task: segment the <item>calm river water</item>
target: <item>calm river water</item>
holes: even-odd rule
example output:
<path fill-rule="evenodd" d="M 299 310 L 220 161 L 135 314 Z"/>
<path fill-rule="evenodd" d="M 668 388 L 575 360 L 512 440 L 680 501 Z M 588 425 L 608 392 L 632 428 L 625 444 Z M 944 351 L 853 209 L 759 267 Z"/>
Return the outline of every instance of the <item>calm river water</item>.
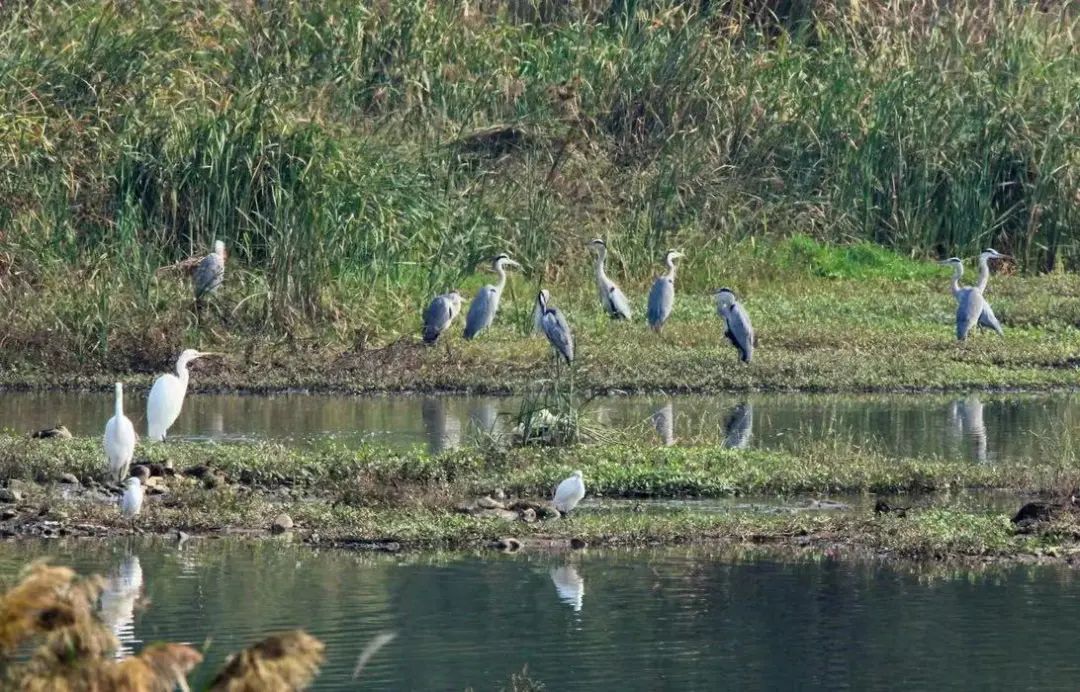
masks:
<path fill-rule="evenodd" d="M 108 578 L 102 612 L 129 652 L 153 641 L 181 641 L 205 649 L 207 660 L 196 682 L 203 684 L 227 654 L 271 632 L 301 626 L 327 643 L 327 662 L 315 689 L 444 690 L 497 690 L 524 667 L 549 690 L 882 689 L 1075 689 L 1080 667 L 1071 615 L 1080 604 L 1080 578 L 1069 568 L 1022 566 L 973 575 L 954 570 L 934 575 L 859 562 L 746 560 L 709 550 L 615 551 L 588 550 L 571 554 L 418 554 L 398 556 L 316 551 L 275 541 L 190 540 L 182 546 L 162 539 L 0 544 L 0 579 L 9 580 L 27 560 L 41 555 Z M 397 634 L 354 682 L 352 673 L 358 654 L 373 637 L 386 632 Z"/>
<path fill-rule="evenodd" d="M 872 447 L 897 456 L 937 455 L 983 462 L 1037 458 L 1080 424 L 1080 393 L 998 395 L 799 395 L 602 397 L 591 402 L 585 412 L 597 424 L 638 434 L 661 445 L 719 441 L 730 446 L 797 449 L 823 440 Z M 435 452 L 467 443 L 479 432 L 505 432 L 511 429 L 521 401 L 511 398 L 454 396 L 360 396 L 284 395 L 277 396 L 191 395 L 170 435 L 178 438 L 228 440 L 272 439 L 301 444 L 338 443 L 348 445 L 371 443 L 395 447 L 423 446 Z M 20 393 L 0 392 L 0 427 L 22 432 L 64 423 L 75 435 L 99 435 L 112 410 L 112 394 L 68 392 Z M 140 431 L 144 430 L 144 392 L 130 392 L 127 411 Z"/>

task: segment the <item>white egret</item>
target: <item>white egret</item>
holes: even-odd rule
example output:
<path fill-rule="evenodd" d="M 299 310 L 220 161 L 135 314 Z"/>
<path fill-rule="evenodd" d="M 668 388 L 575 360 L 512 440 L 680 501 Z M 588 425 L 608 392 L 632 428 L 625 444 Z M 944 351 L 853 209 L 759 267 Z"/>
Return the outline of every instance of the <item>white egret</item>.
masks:
<path fill-rule="evenodd" d="M 214 240 L 214 251 L 203 258 L 196 267 L 192 276 L 194 294 L 197 304 L 201 304 L 208 295 L 216 291 L 223 282 L 226 258 L 227 256 L 224 242 L 220 240 Z"/>
<path fill-rule="evenodd" d="M 121 513 L 125 518 L 132 519 L 139 514 L 143 503 L 144 491 L 142 487 L 142 483 L 138 477 L 130 477 L 124 482 L 125 490 L 121 502 Z"/>
<path fill-rule="evenodd" d="M 498 310 L 500 300 L 507 281 L 506 266 L 521 267 L 519 263 L 509 258 L 508 254 L 502 253 L 493 260 L 493 267 L 500 277 L 496 283 L 484 286 L 477 294 L 470 305 L 466 318 L 464 336 L 467 340 L 473 338 L 491 325 Z"/>
<path fill-rule="evenodd" d="M 584 497 L 586 492 L 585 486 L 582 475 L 582 471 L 576 469 L 571 476 L 563 480 L 558 486 L 555 492 L 553 502 L 554 507 L 562 514 L 567 514 L 571 512 Z"/>
<path fill-rule="evenodd" d="M 668 269 L 667 273 L 656 278 L 648 298 L 647 311 L 647 320 L 649 325 L 654 331 L 659 332 L 670 315 L 673 309 L 675 292 L 674 283 L 676 272 L 676 266 L 673 260 L 685 257 L 682 253 L 674 250 L 669 250 L 665 256 L 665 263 Z"/>
<path fill-rule="evenodd" d="M 607 249 L 605 241 L 597 237 L 588 244 L 596 251 L 595 278 L 602 307 L 611 318 L 629 320 L 632 314 L 629 302 L 625 295 L 613 281 L 606 275 L 605 264 Z"/>
<path fill-rule="evenodd" d="M 149 439 L 156 441 L 164 441 L 167 431 L 176 420 L 181 412 L 189 381 L 188 363 L 200 357 L 218 355 L 213 353 L 201 352 L 194 349 L 186 349 L 180 355 L 176 364 L 176 373 L 166 373 L 156 379 L 151 389 L 147 402 L 147 422 Z"/>
<path fill-rule="evenodd" d="M 133 458 L 137 439 L 134 427 L 130 419 L 124 414 L 123 403 L 123 383 L 117 382 L 115 386 L 114 415 L 106 423 L 103 442 L 108 464 L 109 473 L 119 482 L 126 476 L 128 468 Z"/>

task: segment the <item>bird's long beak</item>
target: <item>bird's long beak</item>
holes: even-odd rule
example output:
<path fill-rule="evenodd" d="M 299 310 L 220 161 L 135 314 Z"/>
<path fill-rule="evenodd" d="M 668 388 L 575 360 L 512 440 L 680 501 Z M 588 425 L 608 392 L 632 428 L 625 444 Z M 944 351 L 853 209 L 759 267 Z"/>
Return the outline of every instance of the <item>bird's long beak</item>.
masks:
<path fill-rule="evenodd" d="M 201 358 L 204 357 L 223 357 L 227 354 L 216 352 L 199 352 L 197 357 Z"/>
<path fill-rule="evenodd" d="M 520 268 L 522 265 L 516 261 L 512 260 L 513 259 L 508 259 L 504 261 L 507 264 Z"/>

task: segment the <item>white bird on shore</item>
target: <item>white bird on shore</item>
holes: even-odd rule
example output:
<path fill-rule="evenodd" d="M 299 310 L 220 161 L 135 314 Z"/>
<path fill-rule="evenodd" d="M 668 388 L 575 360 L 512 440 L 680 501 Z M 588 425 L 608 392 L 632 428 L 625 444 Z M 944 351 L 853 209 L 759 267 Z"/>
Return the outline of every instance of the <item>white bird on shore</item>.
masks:
<path fill-rule="evenodd" d="M 555 492 L 553 502 L 554 507 L 562 514 L 567 514 L 571 512 L 584 497 L 586 493 L 585 485 L 583 481 L 582 471 L 576 469 L 571 476 L 563 480 L 558 486 Z"/>
<path fill-rule="evenodd" d="M 132 421 L 125 416 L 123 408 L 123 384 L 117 381 L 115 388 L 114 415 L 106 423 L 103 442 L 110 474 L 118 481 L 122 481 L 126 474 L 133 457 L 136 444 L 136 435 Z"/>
<path fill-rule="evenodd" d="M 125 518 L 132 519 L 139 514 L 143 503 L 144 493 L 140 479 L 137 477 L 130 477 L 125 482 L 125 490 L 121 502 L 121 513 Z"/>
<path fill-rule="evenodd" d="M 149 439 L 156 441 L 164 441 L 167 431 L 177 419 L 181 411 L 186 394 L 189 378 L 188 363 L 200 357 L 218 355 L 213 353 L 201 352 L 194 349 L 186 349 L 180 355 L 176 364 L 176 373 L 165 373 L 156 379 L 151 389 L 147 402 L 147 425 Z"/>

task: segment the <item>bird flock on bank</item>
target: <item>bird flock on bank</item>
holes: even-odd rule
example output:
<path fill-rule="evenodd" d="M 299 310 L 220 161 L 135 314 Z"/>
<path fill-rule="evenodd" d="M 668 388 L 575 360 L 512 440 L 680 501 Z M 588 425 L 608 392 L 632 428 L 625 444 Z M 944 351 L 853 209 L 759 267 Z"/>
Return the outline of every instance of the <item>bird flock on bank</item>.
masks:
<path fill-rule="evenodd" d="M 103 441 L 109 476 L 124 485 L 124 493 L 120 505 L 123 516 L 133 519 L 141 510 L 147 473 L 144 466 L 138 474 L 128 477 L 138 438 L 131 420 L 125 415 L 123 383 L 115 383 L 114 414 L 106 423 Z M 950 287 L 956 302 L 956 337 L 963 342 L 976 325 L 1003 335 L 1003 330 L 984 294 L 990 278 L 989 260 L 1011 258 L 990 248 L 978 255 L 979 277 L 975 286 L 962 286 L 963 260 L 953 256 L 940 263 L 954 267 Z M 199 358 L 221 354 L 186 349 L 178 356 L 174 373 L 164 373 L 154 380 L 146 403 L 147 436 L 151 441 L 164 442 L 168 430 L 179 417 L 188 388 L 190 363 Z M 493 324 L 507 280 L 507 267 L 522 267 L 504 252 L 493 259 L 492 266 L 499 280 L 482 288 L 471 302 L 465 319 L 464 338 L 472 340 Z M 574 339 L 565 314 L 551 303 L 551 292 L 542 288 L 537 295 L 533 316 L 534 332 L 545 335 L 557 357 L 569 365 L 574 362 Z M 724 335 L 736 349 L 743 364 L 751 362 L 756 343 L 750 318 L 731 288 L 715 290 L 716 310 L 724 325 Z M 671 249 L 663 256 L 667 271 L 654 279 L 647 301 L 646 320 L 651 329 L 659 334 L 673 311 L 675 296 L 676 261 L 686 255 Z M 612 319 L 630 321 L 634 315 L 628 297 L 606 273 L 607 244 L 599 237 L 587 243 L 595 253 L 595 279 L 602 310 Z M 213 253 L 181 264 L 190 272 L 197 311 L 223 283 L 227 254 L 224 242 L 216 240 Z M 432 345 L 448 330 L 463 307 L 465 298 L 458 290 L 436 296 L 423 313 L 422 340 Z M 552 503 L 561 513 L 569 514 L 586 495 L 582 471 L 576 471 L 557 486 Z"/>

